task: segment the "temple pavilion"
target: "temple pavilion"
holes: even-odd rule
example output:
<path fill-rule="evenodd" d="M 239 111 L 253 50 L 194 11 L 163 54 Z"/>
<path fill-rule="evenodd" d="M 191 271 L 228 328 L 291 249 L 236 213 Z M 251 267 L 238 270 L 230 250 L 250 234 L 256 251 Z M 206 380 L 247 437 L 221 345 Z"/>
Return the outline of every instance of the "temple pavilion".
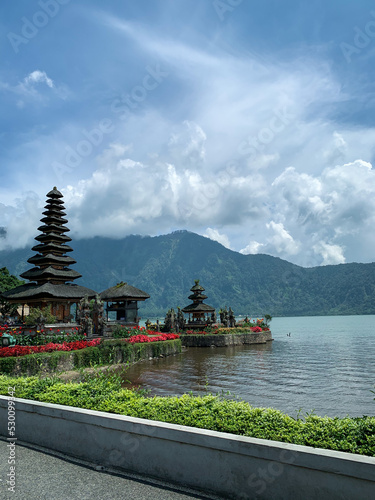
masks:
<path fill-rule="evenodd" d="M 109 316 L 111 312 L 115 314 L 113 320 L 122 324 L 133 325 L 138 325 L 139 321 L 138 312 L 138 302 L 146 300 L 151 297 L 147 293 L 135 287 L 121 281 L 120 283 L 100 293 L 100 298 L 107 303 L 106 311 L 107 317 L 107 321 L 111 319 Z"/>
<path fill-rule="evenodd" d="M 27 261 L 35 266 L 19 276 L 30 281 L 30 282 L 3 293 L 2 295 L 8 302 L 42 308 L 51 305 L 51 312 L 59 322 L 70 322 L 73 318 L 71 312 L 72 305 L 77 303 L 85 296 L 91 298 L 95 297 L 96 292 L 85 287 L 70 283 L 82 275 L 76 271 L 67 267 L 77 262 L 66 254 L 74 250 L 66 244 L 72 239 L 65 234 L 70 230 L 64 225 L 69 221 L 63 217 L 66 215 L 61 193 L 55 186 L 47 195 L 47 200 L 41 221 L 43 225 L 37 228 L 42 233 L 34 239 L 39 243 L 31 248 L 37 253 Z"/>
<path fill-rule="evenodd" d="M 188 298 L 194 302 L 181 310 L 182 312 L 188 315 L 187 327 L 193 328 L 196 327 L 200 327 L 208 323 L 212 322 L 212 317 L 215 313 L 215 308 L 203 303 L 203 301 L 208 297 L 202 293 L 206 290 L 199 284 L 199 280 L 195 280 L 195 285 L 189 290 L 193 292 Z"/>

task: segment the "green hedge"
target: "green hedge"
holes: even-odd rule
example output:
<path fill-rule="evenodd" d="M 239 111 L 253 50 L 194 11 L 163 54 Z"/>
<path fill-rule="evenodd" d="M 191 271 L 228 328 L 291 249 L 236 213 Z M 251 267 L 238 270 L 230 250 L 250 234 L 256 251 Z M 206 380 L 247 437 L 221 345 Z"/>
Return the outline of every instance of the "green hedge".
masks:
<path fill-rule="evenodd" d="M 79 383 L 63 383 L 57 377 L 42 379 L 35 377 L 16 377 L 0 376 L 0 394 L 8 395 L 8 387 L 15 387 L 15 397 L 66 405 L 154 420 L 259 438 L 366 455 L 375 456 L 375 417 L 349 418 L 332 418 L 307 415 L 304 420 L 295 419 L 274 409 L 266 408 L 253 408 L 247 403 L 212 395 L 198 396 L 187 394 L 180 397 L 146 397 L 135 391 L 121 388 L 121 379 L 117 376 L 110 376 L 100 373 Z"/>
<path fill-rule="evenodd" d="M 108 365 L 116 363 L 122 363 L 133 362 L 150 357 L 164 356 L 177 352 L 181 352 L 181 341 L 178 339 L 165 341 L 135 344 L 130 344 L 121 340 L 107 340 L 98 346 L 68 352 L 64 351 L 57 351 L 50 353 L 37 353 L 18 357 L 0 358 L 0 373 L 9 374 L 22 373 L 20 374 L 33 375 L 42 372 L 48 372 L 62 371 L 70 364 L 69 369 L 76 369 L 98 365 Z"/>
<path fill-rule="evenodd" d="M 247 333 L 245 334 L 264 333 L 266 332 L 253 332 L 248 328 L 250 327 L 245 327 L 223 328 L 225 327 L 217 329 L 217 333 L 213 333 L 213 329 L 212 331 L 208 330 L 205 331 L 208 333 L 204 334 L 193 333 L 185 334 L 190 336 L 197 335 L 203 336 L 208 335 L 213 335 L 242 334 Z M 186 335 L 184 334 L 186 333 L 182 332 L 179 334 Z M 265 331 L 269 333 L 269 330 Z"/>
<path fill-rule="evenodd" d="M 253 332 L 248 328 L 250 327 L 236 327 L 234 328 L 220 328 L 218 331 L 219 334 L 241 334 L 246 333 L 250 334 L 259 333 L 264 333 L 262 332 Z"/>

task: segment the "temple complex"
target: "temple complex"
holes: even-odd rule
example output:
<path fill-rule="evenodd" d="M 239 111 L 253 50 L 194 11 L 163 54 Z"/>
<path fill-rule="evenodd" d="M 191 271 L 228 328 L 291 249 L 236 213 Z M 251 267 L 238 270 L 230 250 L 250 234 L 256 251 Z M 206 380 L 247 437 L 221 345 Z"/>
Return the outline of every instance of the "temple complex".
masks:
<path fill-rule="evenodd" d="M 72 240 L 66 233 L 70 230 L 64 225 L 69 221 L 63 217 L 66 215 L 61 193 L 54 187 L 47 195 L 47 203 L 41 221 L 43 225 L 37 228 L 42 233 L 34 239 L 39 243 L 31 248 L 37 253 L 27 261 L 35 266 L 19 276 L 30 281 L 29 283 L 22 285 L 2 294 L 9 302 L 41 308 L 51 305 L 51 312 L 60 322 L 69 322 L 74 319 L 71 313 L 71 306 L 78 303 L 84 297 L 95 298 L 96 292 L 90 289 L 70 283 L 81 276 L 78 272 L 67 267 L 77 262 L 66 254 L 73 250 L 66 243 Z"/>
<path fill-rule="evenodd" d="M 150 296 L 145 292 L 124 282 L 121 282 L 116 285 L 100 293 L 100 299 L 107 303 L 106 311 L 107 321 L 112 320 L 116 322 L 121 322 L 121 324 L 134 325 L 138 325 L 139 321 L 138 312 L 138 302 L 148 299 Z M 115 318 L 109 318 L 110 312 L 114 313 Z"/>
<path fill-rule="evenodd" d="M 183 313 L 188 314 L 188 320 L 186 324 L 187 328 L 199 328 L 203 326 L 216 321 L 215 308 L 203 303 L 203 301 L 208 297 L 202 293 L 206 290 L 199 284 L 199 280 L 195 280 L 195 284 L 190 290 L 193 292 L 188 298 L 194 302 L 181 310 Z"/>

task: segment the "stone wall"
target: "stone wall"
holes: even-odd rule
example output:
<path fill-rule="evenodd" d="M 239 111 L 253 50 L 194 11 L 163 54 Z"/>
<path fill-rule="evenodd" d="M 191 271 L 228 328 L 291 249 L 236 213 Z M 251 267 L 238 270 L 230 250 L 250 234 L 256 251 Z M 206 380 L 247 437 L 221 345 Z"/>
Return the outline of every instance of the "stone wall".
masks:
<path fill-rule="evenodd" d="M 212 347 L 210 346 L 221 347 L 248 344 L 262 344 L 273 341 L 271 331 L 266 331 L 258 333 L 222 334 L 193 335 L 195 334 L 181 335 L 180 338 L 183 346 L 188 347 Z"/>

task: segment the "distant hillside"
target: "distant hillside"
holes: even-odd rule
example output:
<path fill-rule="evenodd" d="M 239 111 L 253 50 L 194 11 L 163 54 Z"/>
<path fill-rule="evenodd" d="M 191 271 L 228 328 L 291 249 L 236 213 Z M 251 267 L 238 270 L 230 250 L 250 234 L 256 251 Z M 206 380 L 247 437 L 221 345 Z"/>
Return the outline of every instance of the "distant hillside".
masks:
<path fill-rule="evenodd" d="M 84 275 L 77 282 L 100 292 L 122 280 L 147 292 L 151 297 L 142 306 L 141 317 L 164 314 L 169 307 L 186 306 L 190 302 L 187 297 L 195 279 L 199 279 L 206 290 L 208 304 L 218 308 L 225 305 L 232 307 L 236 314 L 284 316 L 350 314 L 375 314 L 375 264 L 346 264 L 308 268 L 302 268 L 281 259 L 265 255 L 244 255 L 227 249 L 215 241 L 186 231 L 178 231 L 171 234 L 154 237 L 129 236 L 119 240 L 98 237 L 73 241 L 71 245 L 74 249 L 73 256 L 78 262 L 72 267 Z M 0 267 L 7 267 L 11 273 L 17 275 L 32 267 L 26 261 L 34 253 L 28 250 L 0 251 Z"/>

